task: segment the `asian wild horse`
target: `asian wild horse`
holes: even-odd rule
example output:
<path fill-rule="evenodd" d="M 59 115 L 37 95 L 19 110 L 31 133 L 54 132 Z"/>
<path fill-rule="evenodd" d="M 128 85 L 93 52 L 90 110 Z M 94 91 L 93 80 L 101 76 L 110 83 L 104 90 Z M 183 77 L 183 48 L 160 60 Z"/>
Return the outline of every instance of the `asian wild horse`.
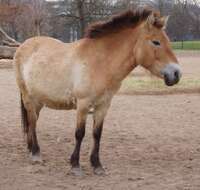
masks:
<path fill-rule="evenodd" d="M 64 43 L 58 40 L 48 37 L 36 37 L 26 40 L 18 49 L 14 58 L 14 63 L 16 75 L 16 80 L 20 90 L 21 98 L 22 123 L 25 134 L 27 134 L 27 145 L 33 159 L 36 160 L 40 158 L 40 150 L 37 139 L 36 130 L 36 123 L 38 119 L 40 110 L 45 106 L 54 109 L 62 109 L 66 110 L 77 109 L 77 114 L 76 129 L 75 134 L 76 144 L 70 160 L 72 168 L 72 172 L 77 175 L 81 173 L 81 168 L 79 162 L 79 156 L 81 143 L 85 134 L 85 126 L 88 113 L 90 109 L 94 109 L 93 116 L 93 133 L 94 143 L 90 158 L 95 174 L 102 174 L 104 170 L 100 161 L 99 154 L 100 142 L 103 126 L 103 122 L 112 99 L 120 87 L 122 81 L 133 69 L 139 65 L 145 68 L 155 75 L 163 79 L 166 85 L 171 86 L 175 84 L 180 80 L 181 74 L 177 59 L 170 46 L 170 42 L 164 30 L 167 21 L 167 17 L 161 17 L 159 13 L 150 9 L 144 8 L 126 11 L 118 15 L 112 17 L 107 21 L 95 23 L 89 26 L 86 31 L 84 38 L 72 43 Z"/>

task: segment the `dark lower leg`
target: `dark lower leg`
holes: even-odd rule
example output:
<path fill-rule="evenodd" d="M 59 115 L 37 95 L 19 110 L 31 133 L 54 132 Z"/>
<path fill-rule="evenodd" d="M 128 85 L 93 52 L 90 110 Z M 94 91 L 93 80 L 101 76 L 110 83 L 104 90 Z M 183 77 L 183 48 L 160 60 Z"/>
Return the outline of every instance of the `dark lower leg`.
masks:
<path fill-rule="evenodd" d="M 30 153 L 31 151 L 32 153 L 32 137 L 31 136 L 27 134 L 27 147 Z"/>
<path fill-rule="evenodd" d="M 33 154 L 31 155 L 38 155 L 40 152 L 40 148 L 38 144 L 36 130 L 36 126 L 37 120 L 39 116 L 40 111 L 42 107 L 43 106 L 39 104 L 35 105 L 29 98 L 30 97 L 26 97 L 26 105 L 25 103 L 24 108 L 26 113 L 25 117 L 26 117 L 25 121 L 27 122 L 23 123 L 26 125 L 26 131 L 25 131 L 27 135 L 27 146 L 28 150 Z"/>
<path fill-rule="evenodd" d="M 94 144 L 93 149 L 90 157 L 91 165 L 95 168 L 102 167 L 99 157 L 99 153 L 100 143 L 101 136 L 103 127 L 103 122 L 101 122 L 100 125 L 96 126 L 95 125 L 94 123 L 94 127 L 93 132 Z"/>
<path fill-rule="evenodd" d="M 35 127 L 32 132 L 32 155 L 39 155 L 40 153 L 40 148 L 38 144 L 36 132 L 36 131 Z"/>
<path fill-rule="evenodd" d="M 38 155 L 40 152 L 40 148 L 38 144 L 36 132 L 35 128 L 32 128 L 29 126 L 30 127 L 29 130 L 28 134 L 27 135 L 27 141 L 28 149 L 32 154 L 33 155 Z"/>
<path fill-rule="evenodd" d="M 26 115 L 24 116 L 22 116 L 26 118 L 22 118 L 22 122 L 24 126 L 24 134 L 26 134 L 27 146 L 27 150 L 28 148 L 29 152 L 32 152 L 32 135 L 29 129 L 30 127 L 28 120 L 28 115 Z M 26 114 L 27 114 L 27 112 L 25 109 Z"/>
<path fill-rule="evenodd" d="M 85 133 L 85 123 L 81 124 L 81 125 L 77 127 L 75 134 L 76 142 L 75 148 L 72 155 L 71 156 L 71 161 L 70 159 L 71 165 L 73 168 L 75 167 L 79 167 L 80 166 L 79 162 L 80 152 L 81 143 L 84 137 Z"/>

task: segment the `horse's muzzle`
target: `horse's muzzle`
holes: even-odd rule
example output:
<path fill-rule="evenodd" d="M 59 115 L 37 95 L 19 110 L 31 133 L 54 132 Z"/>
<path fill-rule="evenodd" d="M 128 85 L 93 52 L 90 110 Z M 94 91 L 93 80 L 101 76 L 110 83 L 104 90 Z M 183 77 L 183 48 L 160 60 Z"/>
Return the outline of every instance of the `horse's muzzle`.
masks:
<path fill-rule="evenodd" d="M 165 68 L 161 71 L 161 73 L 164 79 L 166 85 L 168 86 L 172 86 L 178 83 L 180 79 L 182 74 L 181 73 L 180 68 L 178 64 L 167 64 Z"/>

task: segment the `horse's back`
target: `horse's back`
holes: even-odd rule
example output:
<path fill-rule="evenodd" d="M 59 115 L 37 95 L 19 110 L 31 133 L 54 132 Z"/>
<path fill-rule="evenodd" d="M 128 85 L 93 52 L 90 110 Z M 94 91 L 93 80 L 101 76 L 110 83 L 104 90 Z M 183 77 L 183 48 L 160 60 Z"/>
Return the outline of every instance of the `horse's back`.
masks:
<path fill-rule="evenodd" d="M 46 50 L 54 49 L 56 51 L 59 46 L 59 48 L 65 45 L 64 44 L 64 43 L 56 39 L 48 37 L 34 37 L 27 40 L 21 45 L 20 46 L 17 50 L 14 57 L 15 63 L 16 64 L 20 64 L 25 63 L 26 59 L 29 59 L 31 55 L 37 52 L 42 49 L 46 48 Z"/>

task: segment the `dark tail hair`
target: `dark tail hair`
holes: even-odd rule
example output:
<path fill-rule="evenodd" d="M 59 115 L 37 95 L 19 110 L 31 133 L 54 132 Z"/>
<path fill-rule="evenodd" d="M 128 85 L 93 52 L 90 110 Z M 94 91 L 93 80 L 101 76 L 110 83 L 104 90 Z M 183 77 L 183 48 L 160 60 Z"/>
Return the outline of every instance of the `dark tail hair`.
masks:
<path fill-rule="evenodd" d="M 28 133 L 28 118 L 27 111 L 24 105 L 24 103 L 22 97 L 22 93 L 20 99 L 21 97 L 21 124 L 24 134 Z"/>

